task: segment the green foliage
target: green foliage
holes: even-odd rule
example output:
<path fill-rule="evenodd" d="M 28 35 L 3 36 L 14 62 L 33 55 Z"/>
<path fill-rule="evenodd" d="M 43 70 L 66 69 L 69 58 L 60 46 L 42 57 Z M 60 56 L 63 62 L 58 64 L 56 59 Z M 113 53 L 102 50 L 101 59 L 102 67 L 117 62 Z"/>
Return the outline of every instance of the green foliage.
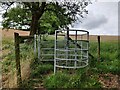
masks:
<path fill-rule="evenodd" d="M 54 75 L 54 74 L 50 76 L 47 77 L 45 81 L 45 87 L 48 88 L 69 88 L 75 85 L 75 79 L 79 81 L 78 82 L 76 80 L 76 83 L 81 83 L 80 82 L 79 78 L 80 80 L 80 77 L 78 76 L 73 76 L 73 77 L 64 73 L 58 72 L 60 73 L 58 73 Z M 76 85 L 77 85 L 78 84 L 76 84 Z"/>
<path fill-rule="evenodd" d="M 9 10 L 7 11 L 9 12 L 5 12 L 3 15 L 3 18 L 5 18 L 2 23 L 3 27 L 5 28 L 9 28 L 22 29 L 22 26 L 29 25 L 30 23 L 31 15 L 29 11 L 24 9 L 20 6 L 15 7 L 17 8 L 14 7 Z"/>
<path fill-rule="evenodd" d="M 14 50 L 13 44 L 13 40 L 12 42 L 11 37 L 10 39 L 6 38 L 3 38 L 2 41 L 2 50 L 7 50 L 3 52 L 4 54 L 2 56 L 2 61 L 0 63 L 1 63 L 3 67 L 2 68 L 2 72 L 5 73 L 12 71 L 14 71 L 13 67 L 14 69 L 15 67 L 15 60 L 14 62 L 15 58 L 15 54 L 13 50 Z M 11 70 L 11 68 L 12 68 L 12 69 Z"/>
<path fill-rule="evenodd" d="M 3 18 L 5 18 L 5 19 L 2 23 L 3 27 L 5 28 L 9 28 L 22 29 L 22 27 L 27 25 L 28 26 L 30 27 L 30 24 L 32 16 L 29 10 L 24 9 L 24 7 L 18 6 L 13 8 L 12 8 L 7 12 L 3 14 Z M 63 24 L 67 24 L 67 19 L 60 21 L 58 17 L 57 18 L 56 14 L 51 11 L 46 11 L 42 16 L 40 20 L 39 21 L 39 30 L 41 34 L 49 33 L 50 34 L 54 34 L 54 31 L 58 29 L 59 26 L 61 26 L 61 27 L 65 25 Z M 68 18 L 66 17 L 68 16 L 64 17 L 64 18 Z M 62 7 L 61 10 L 62 12 Z"/>
<path fill-rule="evenodd" d="M 2 55 L 2 60 L 3 58 L 2 63 L 3 67 L 2 68 L 2 72 L 7 73 L 13 71 L 13 73 L 16 69 L 15 54 L 15 49 L 13 41 L 8 39 L 3 39 L 2 41 L 3 43 L 3 47 L 2 48 L 3 50 L 7 50 L 9 51 L 5 53 L 7 54 Z M 20 44 L 20 57 L 21 63 L 27 60 L 30 60 L 34 57 L 33 52 L 33 45 L 31 44 Z"/>
<path fill-rule="evenodd" d="M 30 80 L 23 80 L 22 84 L 20 88 L 20 89 L 24 90 L 28 89 L 29 90 L 34 90 L 33 85 L 35 83 L 34 80 L 28 79 Z"/>
<path fill-rule="evenodd" d="M 13 41 L 11 38 L 7 39 L 9 38 L 2 38 L 2 45 L 10 45 L 8 46 L 13 45 L 14 45 Z"/>
<path fill-rule="evenodd" d="M 34 78 L 40 78 L 45 74 L 49 74 L 52 70 L 53 72 L 53 65 L 49 64 L 45 64 L 41 63 L 41 64 L 33 66 L 31 66 L 31 77 Z"/>
<path fill-rule="evenodd" d="M 84 73 L 78 74 L 80 75 L 76 74 L 72 74 L 72 75 L 62 72 L 57 72 L 59 73 L 53 74 L 51 75 L 46 78 L 44 82 L 44 86 L 47 88 L 89 88 L 100 87 L 100 84 L 95 77 L 92 77 L 88 76 Z"/>
<path fill-rule="evenodd" d="M 44 87 L 47 88 L 98 88 L 102 87 L 98 80 L 99 76 L 99 74 L 104 73 L 108 73 L 119 74 L 120 72 L 120 65 L 118 47 L 118 43 L 116 42 L 101 42 L 101 58 L 99 62 L 97 60 L 97 42 L 91 42 L 90 45 L 90 53 L 96 57 L 93 59 L 90 58 L 89 61 L 89 66 L 85 67 L 87 68 L 77 69 L 72 69 L 72 71 L 71 71 L 67 69 L 61 70 L 61 69 L 55 74 L 53 74 L 53 65 L 55 64 L 48 62 L 41 62 L 37 59 L 34 59 L 33 50 L 33 46 L 34 45 L 25 43 L 20 45 L 21 62 L 23 62 L 30 59 L 31 60 L 31 64 L 30 67 L 31 71 L 29 79 L 23 81 L 22 87 L 33 88 L 33 86 L 34 86 L 38 87 L 43 84 Z M 13 41 L 12 43 L 8 40 L 4 40 L 3 43 L 5 47 L 3 48 L 6 49 L 10 49 L 12 52 L 4 57 L 3 56 L 2 66 L 3 64 L 2 71 L 3 73 L 7 73 L 13 70 L 15 70 L 15 55 L 13 45 Z M 53 37 L 49 38 L 50 37 L 47 37 L 48 41 L 50 39 L 47 44 L 44 43 L 43 46 L 48 47 L 54 47 L 54 43 L 51 39 L 53 39 Z M 6 46 L 7 43 L 11 45 Z M 50 51 L 49 53 L 51 53 Z M 39 83 L 40 85 L 38 85 Z"/>
<path fill-rule="evenodd" d="M 101 88 L 102 87 L 99 81 L 98 82 L 98 78 L 96 78 L 95 74 L 93 77 L 92 75 L 90 76 L 82 77 L 86 80 L 85 81 L 81 83 L 81 88 Z"/>
<path fill-rule="evenodd" d="M 8 73 L 6 72 L 14 71 L 15 67 L 15 55 L 12 51 L 11 53 L 4 57 L 3 60 L 5 61 L 2 61 L 2 65 L 5 67 L 2 68 L 3 72 Z M 10 68 L 11 68 L 11 69 L 10 70 Z"/>
<path fill-rule="evenodd" d="M 41 34 L 47 33 L 52 34 L 54 34 L 55 30 L 57 30 L 60 25 L 60 21 L 58 20 L 57 16 L 54 16 L 56 15 L 52 12 L 48 11 L 45 12 L 47 13 L 44 13 L 39 22 L 40 22 L 40 28 L 39 26 L 40 30 L 39 28 Z M 62 24 L 61 23 L 61 25 L 62 25 Z"/>
<path fill-rule="evenodd" d="M 24 44 L 20 44 L 20 55 L 21 61 L 30 60 L 34 58 L 33 46 L 32 42 L 31 44 L 27 43 L 22 43 Z"/>
<path fill-rule="evenodd" d="M 94 72 L 102 73 L 100 72 L 105 73 L 107 73 L 112 72 L 110 73 L 116 74 L 120 73 L 120 69 L 119 66 L 120 64 L 118 52 L 118 42 L 101 42 L 101 53 L 100 57 L 101 57 L 99 62 L 97 59 L 97 42 L 91 42 L 90 45 L 90 51 L 94 56 L 95 54 L 95 58 L 94 59 L 90 59 L 90 66 L 95 68 L 92 69 L 96 71 Z"/>
<path fill-rule="evenodd" d="M 120 61 L 119 61 L 116 59 L 112 61 L 105 61 L 100 63 L 97 67 L 99 71 L 100 72 L 105 73 L 109 73 L 110 72 L 114 74 L 119 74 L 120 73 L 120 69 L 119 64 L 120 66 L 119 62 L 120 64 Z"/>
<path fill-rule="evenodd" d="M 22 29 L 22 26 L 28 26 L 28 29 L 32 30 L 34 30 L 30 32 L 35 32 L 31 34 L 36 34 L 38 29 L 41 34 L 49 33 L 50 34 L 54 34 L 54 31 L 59 28 L 66 28 L 67 26 L 68 25 L 74 23 L 77 19 L 78 21 L 78 15 L 83 18 L 84 13 L 85 14 L 88 14 L 88 11 L 86 9 L 86 5 L 87 7 L 89 3 L 90 5 L 90 0 L 84 0 L 81 2 L 82 1 L 70 2 L 65 1 L 63 2 L 30 2 L 16 3 L 17 7 L 15 7 L 8 9 L 8 12 L 5 12 L 3 15 L 3 17 L 4 19 L 2 24 L 4 28 L 9 28 Z M 4 3 L 1 5 L 5 5 L 9 7 L 10 7 L 9 3 L 4 4 Z M 35 23 L 34 21 L 35 19 Z"/>

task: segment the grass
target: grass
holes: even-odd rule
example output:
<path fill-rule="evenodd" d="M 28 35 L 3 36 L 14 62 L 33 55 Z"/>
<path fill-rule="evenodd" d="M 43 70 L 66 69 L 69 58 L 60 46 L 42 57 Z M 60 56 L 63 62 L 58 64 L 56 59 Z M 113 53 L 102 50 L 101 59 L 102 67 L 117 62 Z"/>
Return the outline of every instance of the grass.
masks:
<path fill-rule="evenodd" d="M 98 68 L 100 72 L 106 73 L 110 72 L 114 74 L 116 74 L 120 73 L 120 67 L 119 66 L 120 64 L 118 52 L 118 42 L 101 42 L 101 54 L 100 58 L 101 56 L 100 61 L 101 62 L 97 61 L 97 49 L 95 49 L 95 46 L 97 48 L 97 42 L 93 42 L 93 44 L 91 41 L 90 46 L 91 44 L 90 51 L 94 56 L 95 54 L 96 60 L 92 62 L 96 63 L 96 67 Z"/>
<path fill-rule="evenodd" d="M 97 78 L 98 78 L 96 75 L 92 76 L 93 75 L 89 76 L 86 72 L 87 71 L 80 72 L 79 71 L 81 70 L 77 70 L 74 74 L 71 74 L 67 72 L 62 72 L 60 71 L 55 74 L 52 74 L 47 77 L 44 81 L 44 87 L 49 88 L 100 88 L 101 86 L 102 85 L 98 82 Z M 78 73 L 79 72 L 79 75 Z"/>
<path fill-rule="evenodd" d="M 59 71 L 55 74 L 53 74 L 53 62 L 41 62 L 36 58 L 34 58 L 33 49 L 33 44 L 30 44 L 24 43 L 20 45 L 21 63 L 25 63 L 23 62 L 27 60 L 30 62 L 30 74 L 28 78 L 28 79 L 23 80 L 22 88 L 23 87 L 30 88 L 32 89 L 36 87 L 55 88 L 98 88 L 102 87 L 98 79 L 99 78 L 99 74 L 104 73 L 120 74 L 120 64 L 118 52 L 118 42 L 101 42 L 101 56 L 100 61 L 97 61 L 97 42 L 92 42 L 94 41 L 90 42 L 90 53 L 95 57 L 94 59 L 90 58 L 89 62 L 89 66 L 86 67 L 86 68 L 74 70 L 66 70 L 68 69 L 61 70 L 57 70 Z M 11 51 L 9 54 L 6 54 L 4 55 L 2 64 L 3 64 L 2 72 L 4 73 L 8 73 L 12 70 L 14 73 L 15 71 L 15 57 L 14 48 L 14 44 L 13 40 L 4 39 L 3 42 L 3 49 Z M 54 42 L 50 41 L 48 42 L 50 43 L 44 43 L 43 46 L 53 48 L 54 46 Z M 48 39 L 52 40 L 54 38 L 52 37 Z M 49 53 L 52 53 L 51 50 Z M 49 52 L 45 52 L 47 53 Z M 27 62 L 26 64 L 28 64 Z"/>
<path fill-rule="evenodd" d="M 3 80 L 6 76 L 9 80 L 9 82 L 7 86 L 8 88 L 8 86 L 11 88 L 17 87 L 15 85 L 17 84 L 13 85 L 11 85 L 15 87 L 13 87 L 10 86 L 8 85 L 13 82 L 16 82 L 16 77 L 13 77 L 13 79 L 9 79 L 12 78 L 8 76 L 16 76 L 16 67 L 15 56 L 15 52 L 14 41 L 11 37 L 10 39 L 8 38 L 3 38 L 2 41 L 2 47 L 3 53 L 2 58 L 2 62 L 0 62 L 1 65 L 2 63 L 2 75 L 4 75 L 3 78 Z M 20 47 L 20 54 L 21 66 L 21 70 L 24 70 L 22 66 L 23 66 L 22 63 L 23 65 L 26 61 L 30 62 L 30 60 L 34 58 L 32 47 L 32 45 L 26 44 L 21 44 Z M 6 87 L 3 86 L 3 88 L 6 88 Z M 26 64 L 28 64 L 27 62 Z"/>

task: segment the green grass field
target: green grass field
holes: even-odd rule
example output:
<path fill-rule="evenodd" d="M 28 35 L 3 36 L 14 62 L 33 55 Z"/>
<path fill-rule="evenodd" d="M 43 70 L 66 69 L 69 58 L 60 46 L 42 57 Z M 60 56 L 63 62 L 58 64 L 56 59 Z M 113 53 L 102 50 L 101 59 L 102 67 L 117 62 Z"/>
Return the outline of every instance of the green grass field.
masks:
<path fill-rule="evenodd" d="M 98 61 L 97 56 L 97 42 L 93 41 L 90 42 L 90 47 L 89 52 L 95 57 L 89 59 L 89 64 L 86 68 L 80 69 L 59 69 L 57 73 L 54 76 L 53 71 L 53 62 L 41 62 L 36 58 L 34 58 L 33 49 L 33 43 L 31 44 L 24 43 L 20 45 L 21 62 L 22 76 L 23 80 L 22 87 L 31 88 L 31 89 L 36 88 L 78 88 L 97 88 L 104 87 L 104 85 L 100 82 L 99 78 L 101 74 L 104 75 L 109 73 L 115 75 L 119 75 L 120 71 L 120 63 L 119 59 L 120 55 L 118 55 L 118 43 L 117 41 L 105 42 L 101 42 L 101 50 L 100 61 Z M 15 85 L 11 85 L 16 83 L 13 82 L 16 82 L 16 79 L 12 80 L 10 78 L 8 75 L 11 74 L 14 76 L 16 72 L 15 65 L 14 41 L 12 39 L 8 40 L 9 39 L 3 39 L 2 44 L 4 52 L 3 51 L 2 62 L 2 66 L 3 64 L 2 71 L 3 74 L 4 75 L 8 76 L 9 81 L 8 86 L 11 87 L 16 87 Z M 54 45 L 55 44 L 50 42 L 48 43 L 47 43 L 46 47 L 53 47 Z M 7 87 L 7 85 L 4 81 L 3 87 Z M 48 38 L 51 40 L 54 38 L 52 37 Z M 25 72 L 29 71 L 28 75 L 26 75 L 27 73 Z M 3 78 L 4 79 L 5 77 L 3 76 Z M 107 79 L 110 78 L 109 76 Z M 116 85 L 115 89 L 117 87 Z"/>

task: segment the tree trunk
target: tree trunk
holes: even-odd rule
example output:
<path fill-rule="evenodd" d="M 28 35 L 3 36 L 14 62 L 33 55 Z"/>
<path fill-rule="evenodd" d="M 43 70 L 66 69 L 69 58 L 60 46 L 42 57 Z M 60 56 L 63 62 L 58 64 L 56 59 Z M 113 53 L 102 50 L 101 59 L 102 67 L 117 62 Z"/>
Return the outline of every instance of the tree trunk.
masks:
<path fill-rule="evenodd" d="M 38 22 L 40 18 L 39 18 L 37 14 L 33 14 L 32 17 L 31 27 L 30 31 L 30 35 L 32 35 L 36 34 L 38 27 Z"/>
<path fill-rule="evenodd" d="M 33 5 L 33 10 L 32 10 L 32 21 L 31 21 L 31 25 L 30 25 L 30 35 L 33 35 L 36 34 L 37 31 L 38 30 L 39 20 L 41 18 L 44 12 L 44 10 L 46 5 L 46 2 L 42 2 L 41 6 L 39 7 L 39 3 L 38 6 L 36 6 L 36 3 L 31 4 Z M 37 7 L 37 8 L 36 8 Z"/>

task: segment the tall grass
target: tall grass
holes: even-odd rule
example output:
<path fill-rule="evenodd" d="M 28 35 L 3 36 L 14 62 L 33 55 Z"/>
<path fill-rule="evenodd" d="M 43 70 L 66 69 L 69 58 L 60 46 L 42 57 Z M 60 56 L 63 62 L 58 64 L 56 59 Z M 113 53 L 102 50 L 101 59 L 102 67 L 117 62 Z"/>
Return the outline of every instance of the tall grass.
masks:
<path fill-rule="evenodd" d="M 89 61 L 89 66 L 87 66 L 87 69 L 78 69 L 76 73 L 76 70 L 72 70 L 74 71 L 72 74 L 68 73 L 69 70 L 61 72 L 63 70 L 58 70 L 58 74 L 57 72 L 54 76 L 53 71 L 53 62 L 39 62 L 39 60 L 34 58 L 33 49 L 33 43 L 31 44 L 24 43 L 20 45 L 20 54 L 21 62 L 24 63 L 24 61 L 30 61 L 30 75 L 29 79 L 24 80 L 23 85 L 23 87 L 31 88 L 31 85 L 35 86 L 36 85 L 44 87 L 49 88 L 90 88 L 101 87 L 100 83 L 98 82 L 98 78 L 100 73 L 108 73 L 119 74 L 120 72 L 120 62 L 118 52 L 118 42 L 101 42 L 101 50 L 100 61 L 97 60 L 97 42 L 90 42 L 90 47 L 89 51 L 94 57 L 94 59 L 90 58 Z M 11 71 L 12 69 L 15 73 L 15 61 L 14 44 L 13 40 L 12 40 L 4 39 L 3 42 L 4 49 L 8 49 L 11 51 L 8 55 L 4 55 L 3 62 L 2 60 L 3 68 L 3 73 L 7 73 Z M 50 42 L 49 44 L 43 44 L 44 47 L 53 48 L 54 46 L 54 42 Z M 46 37 L 51 40 L 53 39 L 53 37 L 50 38 Z M 23 65 L 27 64 L 29 63 L 26 63 Z M 41 84 L 39 85 L 37 84 Z"/>
<path fill-rule="evenodd" d="M 97 42 L 91 42 L 90 45 L 90 53 L 91 53 L 95 56 L 95 60 L 93 62 L 92 60 L 90 61 L 94 63 L 96 68 L 97 68 L 99 72 L 107 73 L 111 73 L 116 74 L 120 73 L 120 69 L 119 65 L 120 65 L 119 57 L 118 52 L 119 54 L 118 49 L 118 42 L 101 42 L 100 49 L 101 47 L 100 52 L 101 52 L 100 55 L 100 61 L 96 60 L 98 59 L 97 56 Z"/>

